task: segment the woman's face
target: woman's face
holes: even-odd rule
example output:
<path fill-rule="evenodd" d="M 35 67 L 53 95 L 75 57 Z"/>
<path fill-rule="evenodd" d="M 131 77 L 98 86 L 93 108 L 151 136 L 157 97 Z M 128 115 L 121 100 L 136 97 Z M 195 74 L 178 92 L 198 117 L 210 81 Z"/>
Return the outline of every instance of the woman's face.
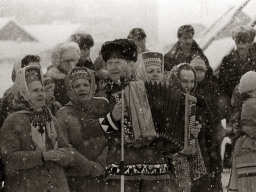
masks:
<path fill-rule="evenodd" d="M 90 98 L 90 92 L 91 88 L 90 84 L 91 85 L 89 80 L 88 79 L 80 78 L 81 79 L 77 79 L 72 82 L 72 87 L 74 94 L 78 99 L 81 103 L 83 103 L 89 100 Z"/>
<path fill-rule="evenodd" d="M 109 78 L 110 76 L 111 80 L 116 81 L 120 80 L 120 77 L 123 76 L 126 78 L 127 78 L 131 76 L 131 71 L 133 66 L 132 63 L 131 63 L 124 59 L 116 58 L 111 58 L 107 60 L 107 67 L 109 74 Z"/>
<path fill-rule="evenodd" d="M 52 85 L 48 85 L 48 86 L 44 88 L 45 96 L 46 100 L 51 100 L 54 96 L 54 92 L 55 86 L 53 83 Z"/>
<path fill-rule="evenodd" d="M 42 108 L 45 104 L 45 96 L 42 84 L 40 81 L 34 81 L 28 84 L 28 88 L 32 104 L 33 104 L 36 109 L 38 109 Z"/>
<path fill-rule="evenodd" d="M 151 81 L 160 81 L 164 78 L 163 77 L 162 71 L 160 66 L 154 65 L 150 65 L 145 67 L 148 79 Z"/>
<path fill-rule="evenodd" d="M 197 82 L 201 82 L 205 77 L 206 73 L 205 70 L 201 69 L 195 69 L 196 73 L 196 78 Z"/>
<path fill-rule="evenodd" d="M 186 91 L 190 91 L 194 88 L 195 84 L 195 76 L 192 70 L 188 70 L 182 69 L 180 72 L 180 79 L 181 85 L 185 92 Z"/>

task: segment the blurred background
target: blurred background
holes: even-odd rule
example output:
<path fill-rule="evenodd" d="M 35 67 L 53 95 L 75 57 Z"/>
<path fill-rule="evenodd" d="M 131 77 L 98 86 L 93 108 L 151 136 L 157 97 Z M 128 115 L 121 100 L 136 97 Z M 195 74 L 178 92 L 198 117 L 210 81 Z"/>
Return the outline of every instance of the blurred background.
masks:
<path fill-rule="evenodd" d="M 95 43 L 91 50 L 91 57 L 93 61 L 98 55 L 101 46 L 105 41 L 117 38 L 126 38 L 129 32 L 132 28 L 139 27 L 143 28 L 147 35 L 147 49 L 161 52 L 164 54 L 170 49 L 177 40 L 177 31 L 178 27 L 184 24 L 191 24 L 195 29 L 195 38 L 204 51 L 210 62 L 214 70 L 217 70 L 220 63 L 224 55 L 228 54 L 234 47 L 234 43 L 231 38 L 231 33 L 233 28 L 238 25 L 245 24 L 253 24 L 256 19 L 256 0 L 216 0 L 212 1 L 206 0 L 124 0 L 53 0 L 0 0 L 0 80 L 1 84 L 0 93 L 0 97 L 4 91 L 11 83 L 11 70 L 15 62 L 20 61 L 26 54 L 37 54 L 41 57 L 43 69 L 50 65 L 50 56 L 52 48 L 58 43 L 69 39 L 70 35 L 79 31 L 84 31 L 92 35 Z"/>

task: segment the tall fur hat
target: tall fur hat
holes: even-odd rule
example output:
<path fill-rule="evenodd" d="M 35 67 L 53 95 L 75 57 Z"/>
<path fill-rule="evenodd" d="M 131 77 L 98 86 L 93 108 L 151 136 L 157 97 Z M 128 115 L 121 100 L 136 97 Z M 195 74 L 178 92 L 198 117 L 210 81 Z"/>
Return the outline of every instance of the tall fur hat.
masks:
<path fill-rule="evenodd" d="M 101 48 L 101 52 L 102 58 L 106 63 L 108 59 L 113 58 L 119 58 L 127 60 L 136 62 L 137 60 L 137 47 L 134 41 L 133 40 L 125 39 L 117 39 L 113 41 L 108 41 L 103 44 Z"/>

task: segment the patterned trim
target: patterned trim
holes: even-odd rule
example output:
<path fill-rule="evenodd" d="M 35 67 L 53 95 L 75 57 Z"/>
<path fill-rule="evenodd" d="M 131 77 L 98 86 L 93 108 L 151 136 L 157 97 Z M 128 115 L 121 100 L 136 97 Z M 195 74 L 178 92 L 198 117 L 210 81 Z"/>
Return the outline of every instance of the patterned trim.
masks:
<path fill-rule="evenodd" d="M 95 99 L 102 99 L 106 101 L 108 104 L 109 102 L 109 100 L 104 97 L 92 97 Z"/>
<path fill-rule="evenodd" d="M 156 175 L 167 174 L 168 172 L 168 168 L 167 164 L 135 164 L 133 165 L 125 165 L 124 171 L 124 175 L 126 176 L 143 175 Z M 114 164 L 109 164 L 106 168 L 106 176 L 113 175 L 120 175 L 120 165 Z"/>
<path fill-rule="evenodd" d="M 109 114 L 108 112 L 107 117 L 101 118 L 99 118 L 99 121 L 100 125 L 105 133 L 109 134 L 116 131 L 117 129 L 118 131 L 118 127 L 116 126 L 115 125 L 111 118 L 110 112 Z"/>

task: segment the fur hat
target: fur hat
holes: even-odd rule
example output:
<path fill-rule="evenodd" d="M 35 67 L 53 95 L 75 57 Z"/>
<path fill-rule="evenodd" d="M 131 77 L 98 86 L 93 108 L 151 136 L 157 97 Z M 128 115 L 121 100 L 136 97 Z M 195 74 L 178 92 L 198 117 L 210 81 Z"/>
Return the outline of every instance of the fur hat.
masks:
<path fill-rule="evenodd" d="M 127 38 L 130 39 L 135 39 L 136 37 L 137 40 L 141 40 L 145 38 L 146 38 L 146 34 L 144 30 L 141 28 L 135 28 L 131 30 Z"/>
<path fill-rule="evenodd" d="M 251 91 L 256 89 L 256 72 L 252 71 L 250 71 L 246 73 L 241 77 L 240 82 L 238 86 L 238 90 L 240 94 L 250 91 Z"/>
<path fill-rule="evenodd" d="M 94 42 L 94 41 L 91 35 L 86 33 L 80 32 L 82 33 L 78 33 L 71 35 L 71 36 L 70 40 L 75 42 L 78 43 L 79 47 L 81 50 L 90 49 L 92 46 L 93 48 Z"/>
<path fill-rule="evenodd" d="M 108 59 L 113 58 L 119 58 L 127 60 L 136 62 L 137 60 L 137 47 L 134 41 L 133 40 L 123 39 L 117 39 L 113 41 L 108 41 L 103 44 L 101 48 L 101 52 L 102 58 L 106 63 Z"/>
<path fill-rule="evenodd" d="M 248 26 L 240 26 L 236 28 L 235 28 L 232 33 L 232 36 L 233 40 L 234 40 L 239 43 L 249 43 L 253 42 L 254 39 L 256 34 L 255 30 L 252 27 Z"/>
<path fill-rule="evenodd" d="M 201 69 L 205 71 L 207 71 L 207 67 L 203 59 L 199 56 L 195 57 L 190 63 L 190 65 L 196 70 L 197 69 Z"/>

